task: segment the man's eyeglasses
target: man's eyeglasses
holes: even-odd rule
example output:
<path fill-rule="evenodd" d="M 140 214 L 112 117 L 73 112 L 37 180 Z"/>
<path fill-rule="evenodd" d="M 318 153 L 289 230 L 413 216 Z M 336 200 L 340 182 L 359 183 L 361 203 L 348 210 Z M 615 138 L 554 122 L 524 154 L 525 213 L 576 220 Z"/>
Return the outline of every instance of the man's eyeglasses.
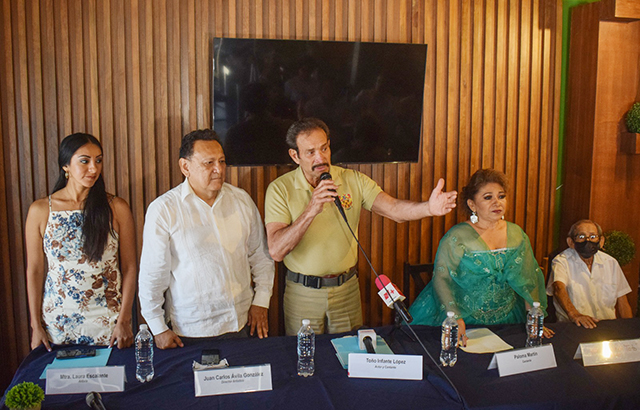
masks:
<path fill-rule="evenodd" d="M 591 235 L 579 234 L 574 237 L 574 241 L 579 243 L 583 242 L 587 240 L 591 242 L 598 242 L 601 236 L 593 234 Z"/>

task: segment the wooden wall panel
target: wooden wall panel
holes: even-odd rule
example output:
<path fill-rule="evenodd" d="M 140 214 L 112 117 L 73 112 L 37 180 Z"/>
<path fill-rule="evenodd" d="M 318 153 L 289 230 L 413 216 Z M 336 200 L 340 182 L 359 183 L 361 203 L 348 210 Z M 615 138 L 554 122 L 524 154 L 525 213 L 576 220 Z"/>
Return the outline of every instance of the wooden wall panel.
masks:
<path fill-rule="evenodd" d="M 11 265 L 10 250 L 8 246 L 2 246 L 0 250 L 0 273 L 2 273 L 1 281 L 2 289 L 0 292 L 2 303 L 1 309 L 10 314 L 0 314 L 0 325 L 6 331 L 0 332 L 0 345 L 3 351 L 2 358 L 4 365 L 8 370 L 0 373 L 0 387 L 5 388 L 11 379 L 11 372 L 16 369 L 22 356 L 17 345 L 17 334 L 20 330 L 16 323 L 16 318 L 14 314 L 14 299 L 21 299 L 19 294 L 14 295 L 13 277 L 8 273 L 11 272 Z M 9 193 L 5 180 L 5 167 L 4 144 L 0 144 L 0 234 L 4 244 L 9 237 L 9 231 L 7 201 L 7 197 Z M 4 115 L 0 115 L 0 129 L 3 129 L 3 119 Z M 1 98 L 0 100 L 0 112 L 5 113 Z M 6 51 L 6 47 L 1 44 L 2 52 Z M 5 83 L 1 83 L 0 87 L 5 87 Z M 6 25 L 6 20 L 1 22 Z M 0 56 L 4 56 L 3 52 Z"/>
<path fill-rule="evenodd" d="M 23 240 L 24 221 L 31 201 L 48 194 L 58 174 L 57 145 L 64 136 L 77 131 L 91 132 L 103 142 L 105 157 L 104 175 L 109 190 L 126 199 L 132 207 L 140 246 L 145 209 L 152 200 L 183 180 L 177 165 L 179 141 L 187 131 L 211 126 L 211 46 L 213 37 L 242 37 L 428 43 L 421 150 L 419 163 L 352 166 L 374 178 L 389 193 L 405 199 L 427 200 L 439 177 L 445 178 L 448 189 L 460 189 L 477 168 L 495 167 L 506 172 L 511 183 L 509 219 L 527 229 L 539 262 L 551 249 L 557 144 L 561 0 L 379 0 L 133 0 L 33 0 L 22 2 L 0 0 L 0 135 L 2 139 L 0 166 L 0 222 L 2 282 L 5 290 L 0 309 L 1 323 L 12 329 L 3 334 L 3 359 L 11 371 L 29 349 Z M 401 285 L 401 264 L 433 261 L 439 239 L 451 226 L 465 218 L 460 212 L 399 225 L 366 212 L 362 215 L 359 236 L 376 269 Z M 291 167 L 229 167 L 227 180 L 249 191 L 263 214 L 265 187 Z M 380 300 L 363 257 L 359 263 L 365 322 L 374 325 L 390 322 L 391 314 Z M 270 316 L 274 333 L 279 327 L 280 301 L 274 296 Z"/>
<path fill-rule="evenodd" d="M 622 148 L 626 130 L 623 119 L 627 111 L 640 97 L 640 17 L 633 20 L 610 20 L 611 1 L 591 3 L 579 6 L 572 11 L 570 53 L 567 88 L 567 124 L 565 156 L 566 170 L 560 231 L 562 243 L 571 225 L 579 219 L 590 219 L 599 223 L 605 231 L 620 230 L 630 235 L 637 247 L 640 242 L 640 221 L 637 217 L 637 204 L 640 200 L 640 192 L 637 188 L 640 172 L 640 156 L 625 153 Z M 627 296 L 634 313 L 637 307 L 640 260 L 637 256 L 622 268 L 632 290 Z"/>

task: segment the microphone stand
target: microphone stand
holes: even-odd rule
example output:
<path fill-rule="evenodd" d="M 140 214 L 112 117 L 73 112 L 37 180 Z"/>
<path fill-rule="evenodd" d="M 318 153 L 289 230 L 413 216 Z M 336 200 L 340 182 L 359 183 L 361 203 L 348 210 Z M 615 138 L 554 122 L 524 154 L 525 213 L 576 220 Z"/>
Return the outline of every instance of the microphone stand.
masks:
<path fill-rule="evenodd" d="M 403 321 L 403 319 L 401 315 L 397 314 L 395 311 L 394 316 L 394 321 L 393 328 L 389 335 L 394 338 L 394 334 L 397 330 L 401 330 L 411 341 L 416 342 L 417 342 L 417 339 L 410 333 L 404 328 L 402 327 Z"/>
<path fill-rule="evenodd" d="M 461 405 L 466 408 L 465 403 L 457 388 L 438 363 L 429 352 L 424 344 L 417 335 L 405 317 L 401 314 L 401 310 L 396 307 L 394 302 L 394 309 L 396 314 L 395 325 L 402 328 L 403 332 L 409 336 L 412 341 L 417 341 L 424 351 L 443 377 L 454 390 Z M 376 277 L 378 281 L 379 276 L 351 227 L 347 219 L 341 204 L 340 200 L 336 195 L 334 202 L 364 257 Z M 326 172 L 320 176 L 320 180 L 332 179 L 330 173 Z M 388 296 L 392 299 L 391 295 L 386 285 L 380 281 Z M 413 336 L 409 335 L 402 326 L 403 321 Z"/>

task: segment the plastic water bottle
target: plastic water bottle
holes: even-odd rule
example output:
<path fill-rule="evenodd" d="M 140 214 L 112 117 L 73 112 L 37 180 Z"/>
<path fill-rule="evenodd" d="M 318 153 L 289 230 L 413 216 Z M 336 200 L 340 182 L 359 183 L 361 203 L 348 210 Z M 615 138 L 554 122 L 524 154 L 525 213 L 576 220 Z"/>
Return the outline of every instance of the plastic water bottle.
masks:
<path fill-rule="evenodd" d="M 305 377 L 314 375 L 315 365 L 314 359 L 315 351 L 315 334 L 310 325 L 310 322 L 307 318 L 302 321 L 302 326 L 297 335 L 297 344 L 298 362 L 297 369 L 298 375 Z"/>
<path fill-rule="evenodd" d="M 541 308 L 539 302 L 534 302 L 532 307 L 529 311 L 527 315 L 527 325 L 526 323 L 527 336 L 526 347 L 536 347 L 541 346 L 542 342 L 543 334 L 543 330 L 544 314 Z"/>
<path fill-rule="evenodd" d="M 449 366 L 453 367 L 457 361 L 458 330 L 458 324 L 454 317 L 454 312 L 448 310 L 447 314 L 447 318 L 443 321 L 441 339 L 441 349 L 440 360 L 443 366 Z"/>
<path fill-rule="evenodd" d="M 153 347 L 153 337 L 146 324 L 141 324 L 135 339 L 136 372 L 136 377 L 141 383 L 151 381 L 154 376 L 153 355 L 154 354 Z"/>

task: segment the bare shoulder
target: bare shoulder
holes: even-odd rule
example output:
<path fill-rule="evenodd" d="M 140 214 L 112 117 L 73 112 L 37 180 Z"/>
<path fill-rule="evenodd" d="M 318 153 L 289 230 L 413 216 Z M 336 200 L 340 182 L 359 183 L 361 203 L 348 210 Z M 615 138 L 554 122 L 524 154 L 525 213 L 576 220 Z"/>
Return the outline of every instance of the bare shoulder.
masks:
<path fill-rule="evenodd" d="M 124 199 L 111 194 L 108 194 L 109 203 L 110 203 L 112 207 L 121 207 L 123 206 L 128 208 L 129 207 L 128 203 Z"/>
<path fill-rule="evenodd" d="M 30 206 L 28 213 L 29 217 L 37 219 L 46 218 L 49 212 L 49 201 L 48 197 L 47 197 L 36 200 Z"/>
<path fill-rule="evenodd" d="M 118 217 L 118 216 L 122 217 L 127 215 L 131 215 L 131 211 L 127 201 L 122 198 L 109 194 L 108 193 L 109 202 L 112 209 L 114 213 L 114 216 Z"/>
<path fill-rule="evenodd" d="M 123 199 L 119 197 L 109 194 L 107 194 L 109 199 L 109 203 L 113 213 L 113 227 L 116 232 L 121 235 L 122 233 L 122 228 L 125 227 L 133 226 L 133 219 L 132 214 L 127 202 Z"/>
<path fill-rule="evenodd" d="M 40 232 L 40 236 L 44 234 L 45 226 L 47 222 L 49 214 L 49 201 L 47 197 L 36 200 L 33 202 L 29 208 L 26 223 L 26 233 L 28 237 L 29 232 Z"/>

